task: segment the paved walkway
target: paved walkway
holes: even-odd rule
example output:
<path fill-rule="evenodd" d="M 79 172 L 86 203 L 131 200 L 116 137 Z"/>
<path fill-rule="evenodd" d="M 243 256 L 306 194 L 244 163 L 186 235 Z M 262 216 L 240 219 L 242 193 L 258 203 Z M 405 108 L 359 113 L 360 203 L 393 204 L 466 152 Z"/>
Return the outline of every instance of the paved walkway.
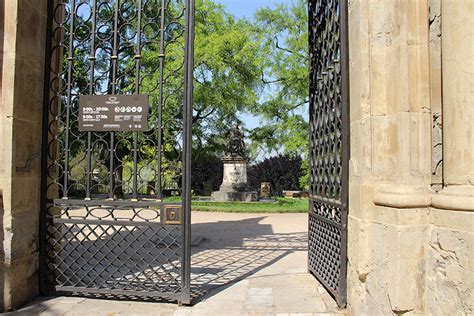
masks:
<path fill-rule="evenodd" d="M 120 315 L 286 315 L 295 313 L 307 315 L 343 314 L 326 291 L 307 271 L 306 265 L 307 259 L 307 214 L 245 214 L 193 212 L 193 234 L 206 238 L 197 247 L 193 247 L 192 266 L 192 282 L 194 293 L 194 305 L 189 307 L 165 303 L 102 300 L 77 297 L 60 297 L 37 300 L 21 310 L 7 315 L 103 315 L 107 316 Z"/>

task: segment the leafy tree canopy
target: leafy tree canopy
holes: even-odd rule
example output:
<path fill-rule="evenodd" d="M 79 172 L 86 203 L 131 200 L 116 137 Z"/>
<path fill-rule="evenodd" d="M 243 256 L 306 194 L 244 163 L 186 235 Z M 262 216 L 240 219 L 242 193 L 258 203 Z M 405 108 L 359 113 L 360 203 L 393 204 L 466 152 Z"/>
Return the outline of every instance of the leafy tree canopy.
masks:
<path fill-rule="evenodd" d="M 282 4 L 273 9 L 269 8 L 263 8 L 257 11 L 252 26 L 253 35 L 259 45 L 260 55 L 265 57 L 260 75 L 262 84 L 266 87 L 265 92 L 257 106 L 250 109 L 251 113 L 262 116 L 262 126 L 251 131 L 250 135 L 253 142 L 254 150 L 282 150 L 287 153 L 298 153 L 306 155 L 308 143 L 308 128 L 307 115 L 309 74 L 308 67 L 309 59 L 308 55 L 307 8 L 307 0 L 297 0 L 292 5 Z"/>
<path fill-rule="evenodd" d="M 220 152 L 225 148 L 225 136 L 232 123 L 239 120 L 238 115 L 239 111 L 258 108 L 259 95 L 262 91 L 261 74 L 263 67 L 264 56 L 261 52 L 259 43 L 254 41 L 252 37 L 252 26 L 248 21 L 237 20 L 231 15 L 225 12 L 223 6 L 208 0 L 201 0 L 196 3 L 195 55 L 194 117 L 194 134 L 197 141 L 197 148 Z"/>

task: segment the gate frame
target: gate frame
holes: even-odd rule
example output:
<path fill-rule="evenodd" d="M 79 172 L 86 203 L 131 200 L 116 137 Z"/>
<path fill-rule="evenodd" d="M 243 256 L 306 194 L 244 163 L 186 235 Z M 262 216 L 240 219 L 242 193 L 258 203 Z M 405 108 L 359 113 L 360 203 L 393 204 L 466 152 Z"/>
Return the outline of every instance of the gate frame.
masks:
<path fill-rule="evenodd" d="M 340 282 L 340 298 L 336 300 L 340 307 L 346 307 L 347 303 L 347 267 L 348 263 L 347 259 L 348 245 L 348 224 L 349 202 L 349 171 L 350 149 L 350 96 L 349 61 L 348 7 L 348 0 L 340 0 L 341 50 L 341 106 L 343 110 L 342 115 L 342 140 L 343 144 L 342 151 L 342 189 L 341 196 L 342 204 L 345 210 L 342 214 L 341 222 L 342 220 L 341 241 L 343 245 L 341 255 L 341 262 L 343 262 L 341 269 L 342 278 Z"/>
<path fill-rule="evenodd" d="M 191 196 L 192 128 L 193 100 L 194 41 L 195 29 L 195 0 L 182 0 L 185 5 L 184 61 L 183 94 L 183 141 L 182 162 L 183 166 L 181 203 L 183 210 L 182 217 L 182 237 L 181 275 L 182 289 L 178 304 L 191 305 Z M 42 149 L 40 159 L 41 176 L 40 181 L 39 247 L 39 293 L 44 296 L 50 296 L 57 292 L 47 285 L 47 259 L 46 250 L 48 245 L 47 238 L 47 206 L 48 202 L 47 191 L 48 145 L 50 140 L 48 128 L 50 119 L 49 106 L 51 96 L 50 91 L 52 54 L 53 16 L 56 5 L 56 0 L 47 0 L 46 15 L 46 50 L 44 64 L 43 104 L 42 123 Z M 167 296 L 153 295 L 153 297 L 167 299 Z"/>
<path fill-rule="evenodd" d="M 191 304 L 191 209 L 192 190 L 191 188 L 192 154 L 192 126 L 193 104 L 193 89 L 194 53 L 194 42 L 195 28 L 194 24 L 195 20 L 194 16 L 195 12 L 195 0 L 186 0 L 186 14 L 185 25 L 186 29 L 185 40 L 185 52 L 186 58 L 185 62 L 184 93 L 185 93 L 183 109 L 184 118 L 183 123 L 184 127 L 183 136 L 183 182 L 182 186 L 183 224 L 183 237 L 182 274 L 183 290 L 182 297 L 180 304 Z"/>
<path fill-rule="evenodd" d="M 309 260 L 310 256 L 308 253 L 308 270 L 326 289 L 333 297 L 341 309 L 347 307 L 347 280 L 348 224 L 349 202 L 349 171 L 350 149 L 350 92 L 349 69 L 349 56 L 348 11 L 348 0 L 339 0 L 340 42 L 340 50 L 341 82 L 340 86 L 341 92 L 341 111 L 342 109 L 341 122 L 342 127 L 341 132 L 342 151 L 341 154 L 341 204 L 337 206 L 341 208 L 341 235 L 340 264 L 340 277 L 336 291 L 332 289 L 314 272 L 310 268 Z M 308 225 L 308 233 L 310 230 L 310 219 L 309 217 L 313 207 L 309 204 Z M 313 193 L 310 185 L 310 203 L 313 202 Z M 308 36 L 311 37 L 311 23 L 308 19 L 309 32 Z M 309 19 L 312 12 L 308 12 Z M 309 171 L 312 172 L 312 163 Z M 310 160 L 313 159 L 310 152 Z M 319 202 L 325 203 L 325 201 L 321 200 Z M 311 248 L 307 247 L 309 252 Z M 310 104 L 310 112 L 312 108 Z"/>

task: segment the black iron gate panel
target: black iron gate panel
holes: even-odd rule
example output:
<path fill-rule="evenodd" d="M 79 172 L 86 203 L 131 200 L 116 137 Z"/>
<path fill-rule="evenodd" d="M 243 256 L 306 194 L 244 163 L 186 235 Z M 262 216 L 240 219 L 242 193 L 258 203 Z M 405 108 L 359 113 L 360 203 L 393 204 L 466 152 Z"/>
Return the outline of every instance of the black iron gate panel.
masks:
<path fill-rule="evenodd" d="M 349 133 L 348 51 L 347 16 L 347 0 L 309 0 L 310 86 L 310 156 L 311 168 L 308 263 L 309 269 L 336 299 L 339 306 L 343 308 L 346 304 L 347 237 L 348 189 Z"/>
<path fill-rule="evenodd" d="M 43 207 L 41 231 L 42 237 L 40 279 L 43 293 L 50 294 L 58 291 L 136 297 L 161 297 L 188 303 L 190 298 L 190 165 L 191 145 L 194 0 L 50 0 L 49 5 L 49 46 L 46 77 L 43 145 Z M 149 110 L 147 114 L 149 130 L 134 129 L 107 131 L 82 131 L 79 126 L 79 98 L 93 95 L 105 95 L 113 104 L 123 95 L 144 95 L 148 98 Z M 137 107 L 115 108 L 121 119 L 131 119 Z"/>

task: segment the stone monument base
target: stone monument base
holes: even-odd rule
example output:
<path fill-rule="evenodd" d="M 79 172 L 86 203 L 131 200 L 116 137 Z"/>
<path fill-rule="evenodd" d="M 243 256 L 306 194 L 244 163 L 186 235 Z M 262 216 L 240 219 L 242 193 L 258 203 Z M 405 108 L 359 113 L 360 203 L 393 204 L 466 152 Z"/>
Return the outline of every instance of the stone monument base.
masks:
<path fill-rule="evenodd" d="M 212 201 L 221 202 L 229 202 L 233 201 L 244 202 L 251 202 L 258 201 L 258 197 L 256 192 L 251 192 L 219 191 L 214 191 L 216 192 L 212 192 L 211 199 Z"/>
<path fill-rule="evenodd" d="M 247 183 L 247 159 L 239 156 L 226 156 L 222 158 L 224 165 L 223 180 L 219 191 L 212 192 L 211 197 L 211 201 L 224 202 L 236 201 L 243 202 L 248 202 L 257 201 L 258 197 L 256 192 L 248 192 Z"/>

